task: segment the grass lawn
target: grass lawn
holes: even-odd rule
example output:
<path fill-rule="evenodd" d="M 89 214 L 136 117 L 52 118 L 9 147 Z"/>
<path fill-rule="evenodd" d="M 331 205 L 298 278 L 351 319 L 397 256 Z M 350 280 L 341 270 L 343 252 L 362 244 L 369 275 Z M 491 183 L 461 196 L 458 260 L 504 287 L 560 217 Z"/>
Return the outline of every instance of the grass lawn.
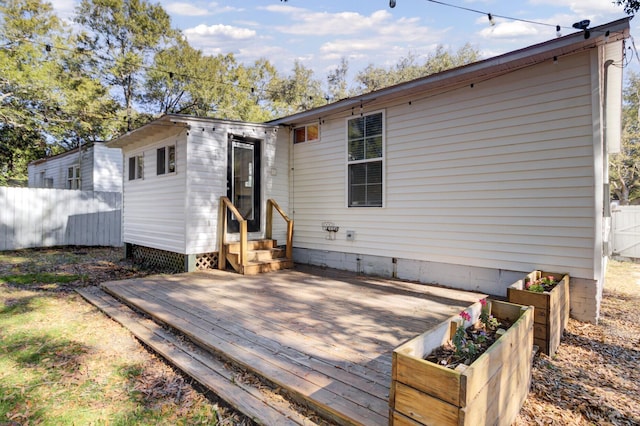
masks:
<path fill-rule="evenodd" d="M 78 255 L 64 250 L 33 250 L 0 254 L 0 424 L 84 425 L 89 424 L 119 425 L 142 424 L 190 424 L 243 423 L 242 419 L 233 413 L 223 409 L 192 387 L 186 379 L 144 348 L 129 333 L 70 290 L 74 287 L 100 279 L 102 274 L 115 279 L 107 269 L 118 271 L 124 278 L 146 273 L 119 261 L 121 250 L 101 249 L 83 249 Z"/>

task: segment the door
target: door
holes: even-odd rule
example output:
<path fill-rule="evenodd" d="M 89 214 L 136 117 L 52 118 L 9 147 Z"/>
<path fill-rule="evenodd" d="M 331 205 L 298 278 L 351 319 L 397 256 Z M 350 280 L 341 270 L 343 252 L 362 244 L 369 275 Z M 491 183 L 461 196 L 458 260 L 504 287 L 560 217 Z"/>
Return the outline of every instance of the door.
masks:
<path fill-rule="evenodd" d="M 247 221 L 248 232 L 256 232 L 260 230 L 261 197 L 260 182 L 261 171 L 260 166 L 260 140 L 255 139 L 229 135 L 227 185 L 228 197 Z M 236 217 L 228 211 L 228 232 L 239 232 L 239 224 Z"/>

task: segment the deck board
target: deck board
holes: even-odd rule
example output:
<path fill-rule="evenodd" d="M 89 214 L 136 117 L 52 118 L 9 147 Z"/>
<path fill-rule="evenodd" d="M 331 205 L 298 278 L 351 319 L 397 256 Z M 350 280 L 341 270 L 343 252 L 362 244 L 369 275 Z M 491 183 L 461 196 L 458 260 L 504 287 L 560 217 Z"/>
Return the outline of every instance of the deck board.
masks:
<path fill-rule="evenodd" d="M 392 349 L 481 298 L 480 294 L 390 280 L 358 277 L 348 273 L 326 276 L 324 271 L 313 270 L 287 271 L 249 277 L 217 271 L 150 277 L 142 279 L 105 283 L 104 288 L 131 304 L 186 334 L 196 341 L 281 386 L 291 394 L 308 400 L 331 419 L 343 424 L 387 424 Z"/>

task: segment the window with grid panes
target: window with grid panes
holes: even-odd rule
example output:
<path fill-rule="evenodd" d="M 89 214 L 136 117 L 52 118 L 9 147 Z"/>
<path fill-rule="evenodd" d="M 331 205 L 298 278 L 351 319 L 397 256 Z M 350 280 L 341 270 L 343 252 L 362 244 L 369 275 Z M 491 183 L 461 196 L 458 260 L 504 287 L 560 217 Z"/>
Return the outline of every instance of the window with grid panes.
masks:
<path fill-rule="evenodd" d="M 383 112 L 378 112 L 354 118 L 348 120 L 347 138 L 348 150 L 347 166 L 348 170 L 348 207 L 382 207 L 383 201 L 383 163 L 384 151 L 383 137 L 384 133 Z"/>

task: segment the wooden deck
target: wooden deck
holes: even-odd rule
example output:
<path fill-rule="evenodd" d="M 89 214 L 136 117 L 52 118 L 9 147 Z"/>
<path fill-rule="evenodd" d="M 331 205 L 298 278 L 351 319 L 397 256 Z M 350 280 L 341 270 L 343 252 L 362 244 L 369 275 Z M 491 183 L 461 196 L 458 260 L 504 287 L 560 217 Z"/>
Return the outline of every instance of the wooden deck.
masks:
<path fill-rule="evenodd" d="M 245 276 L 219 271 L 198 272 L 189 274 L 171 275 L 105 283 L 103 288 L 127 303 L 185 334 L 198 344 L 253 372 L 285 390 L 290 396 L 309 405 L 330 421 L 342 424 L 388 425 L 388 397 L 391 378 L 391 353 L 395 347 L 449 317 L 480 298 L 480 294 L 397 281 L 367 277 L 337 271 L 298 267 L 297 269 L 256 276 Z"/>

